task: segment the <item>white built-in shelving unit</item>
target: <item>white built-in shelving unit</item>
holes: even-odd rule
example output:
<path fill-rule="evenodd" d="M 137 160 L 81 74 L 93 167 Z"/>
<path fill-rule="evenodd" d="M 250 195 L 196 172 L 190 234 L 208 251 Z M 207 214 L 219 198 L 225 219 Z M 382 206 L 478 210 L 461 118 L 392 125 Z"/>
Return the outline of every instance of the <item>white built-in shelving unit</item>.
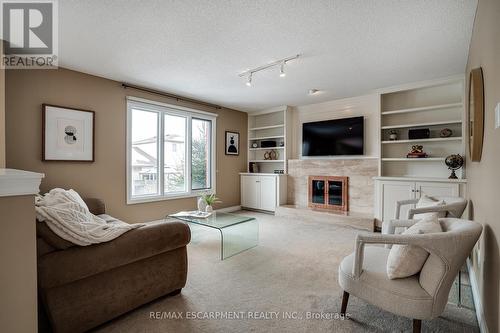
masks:
<path fill-rule="evenodd" d="M 248 118 L 248 144 L 247 142 L 248 156 L 247 171 L 251 173 L 250 164 L 254 163 L 258 165 L 259 173 L 265 173 L 270 174 L 280 171 L 287 173 L 287 156 L 289 155 L 290 111 L 288 106 L 281 106 L 271 109 L 257 112 L 249 113 Z M 276 151 L 277 156 L 275 160 L 265 160 L 263 155 L 272 150 Z M 276 147 L 262 147 L 262 141 L 272 141 L 276 142 Z"/>
<path fill-rule="evenodd" d="M 454 78 L 430 84 L 388 91 L 381 94 L 381 144 L 380 177 L 432 177 L 446 179 L 450 173 L 444 163 L 446 156 L 453 154 L 465 155 L 464 134 L 464 82 L 462 78 Z M 429 158 L 415 159 L 405 158 L 413 145 L 422 145 Z M 408 136 L 409 129 L 423 129 L 427 127 L 430 131 L 430 138 L 411 140 Z M 453 134 L 449 137 L 440 137 L 440 131 L 446 128 L 450 129 Z M 389 137 L 391 131 L 396 131 L 399 139 L 392 142 Z M 464 175 L 463 169 L 458 174 L 462 179 Z"/>
<path fill-rule="evenodd" d="M 466 197 L 466 182 L 464 168 L 457 171 L 457 176 L 461 179 L 448 179 L 450 172 L 445 164 L 446 156 L 453 154 L 460 154 L 465 158 L 465 144 L 466 140 L 464 101 L 464 76 L 456 76 L 452 78 L 441 79 L 430 82 L 410 84 L 394 88 L 387 88 L 380 92 L 380 157 L 379 176 L 375 178 L 375 215 L 376 223 L 380 227 L 382 221 L 388 221 L 395 218 L 396 202 L 400 200 L 417 199 L 424 195 L 437 196 L 457 196 Z M 413 145 L 422 145 L 424 151 L 430 156 L 426 158 L 406 158 L 406 154 L 410 151 Z M 430 129 L 430 138 L 410 139 L 408 133 L 410 129 Z M 448 137 L 440 137 L 440 131 L 446 128 L 452 130 L 452 135 Z M 399 135 L 395 141 L 390 140 L 390 133 L 394 130 Z M 402 216 L 406 216 L 408 207 L 403 207 Z"/>

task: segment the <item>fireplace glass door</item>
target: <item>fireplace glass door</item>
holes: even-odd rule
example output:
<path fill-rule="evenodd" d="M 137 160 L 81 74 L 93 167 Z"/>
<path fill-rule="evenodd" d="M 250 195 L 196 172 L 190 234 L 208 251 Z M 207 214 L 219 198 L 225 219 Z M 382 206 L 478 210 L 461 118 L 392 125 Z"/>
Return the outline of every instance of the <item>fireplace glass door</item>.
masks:
<path fill-rule="evenodd" d="M 313 180 L 311 183 L 311 194 L 312 192 L 311 200 L 313 204 L 324 205 L 325 203 L 325 181 L 323 180 Z"/>
<path fill-rule="evenodd" d="M 348 211 L 348 177 L 330 176 L 309 176 L 308 186 L 309 184 L 309 201 L 308 203 L 309 207 L 344 211 Z"/>
<path fill-rule="evenodd" d="M 335 181 L 329 180 L 328 183 L 328 205 L 341 206 L 342 206 L 343 202 L 341 201 L 343 200 L 342 193 L 343 182 L 341 181 Z"/>

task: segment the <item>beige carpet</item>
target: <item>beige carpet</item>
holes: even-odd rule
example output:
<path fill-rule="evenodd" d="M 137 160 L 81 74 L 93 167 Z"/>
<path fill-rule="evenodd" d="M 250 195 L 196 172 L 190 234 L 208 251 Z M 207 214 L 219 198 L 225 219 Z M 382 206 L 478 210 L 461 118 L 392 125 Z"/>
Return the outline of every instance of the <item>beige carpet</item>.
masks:
<path fill-rule="evenodd" d="M 337 269 L 342 258 L 353 250 L 355 235 L 360 231 L 328 223 L 281 218 L 253 212 L 239 212 L 242 214 L 257 217 L 260 223 L 260 242 L 259 246 L 223 261 L 219 261 L 219 232 L 197 227 L 193 228 L 193 239 L 188 248 L 189 263 L 188 282 L 180 295 L 157 300 L 131 312 L 99 328 L 96 332 L 364 332 L 411 331 L 411 320 L 393 315 L 351 296 L 348 307 L 349 321 L 327 318 L 307 318 L 309 312 L 331 316 L 339 312 L 341 291 L 337 283 Z M 423 323 L 423 332 L 478 332 L 474 311 L 449 305 L 441 317 Z M 229 312 L 235 316 L 242 311 L 247 318 L 252 311 L 254 319 L 185 319 L 188 314 L 193 318 L 193 311 L 205 315 Z M 150 319 L 152 312 L 157 313 L 160 319 Z M 183 319 L 168 319 L 173 316 L 183 316 Z M 286 313 L 295 319 L 283 319 Z"/>

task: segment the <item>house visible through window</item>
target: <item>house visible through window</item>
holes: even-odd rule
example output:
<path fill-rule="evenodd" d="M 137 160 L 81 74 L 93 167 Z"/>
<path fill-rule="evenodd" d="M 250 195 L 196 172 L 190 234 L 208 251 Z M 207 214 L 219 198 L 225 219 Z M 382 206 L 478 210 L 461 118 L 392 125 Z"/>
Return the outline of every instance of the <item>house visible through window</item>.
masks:
<path fill-rule="evenodd" d="M 128 201 L 132 203 L 144 201 L 166 199 L 174 197 L 193 196 L 203 192 L 212 192 L 215 181 L 215 152 L 214 148 L 215 140 L 215 116 L 206 113 L 172 107 L 164 105 L 133 100 L 129 100 L 127 105 L 128 111 L 128 162 L 127 169 Z"/>

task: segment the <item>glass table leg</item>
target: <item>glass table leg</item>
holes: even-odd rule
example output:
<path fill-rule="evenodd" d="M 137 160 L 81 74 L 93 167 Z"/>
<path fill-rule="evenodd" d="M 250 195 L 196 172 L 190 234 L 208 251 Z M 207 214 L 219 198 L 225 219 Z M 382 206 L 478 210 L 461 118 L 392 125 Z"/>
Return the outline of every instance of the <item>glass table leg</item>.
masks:
<path fill-rule="evenodd" d="M 199 231 L 200 227 L 192 223 L 187 222 L 185 223 L 189 226 L 191 235 L 190 243 L 197 243 L 200 237 L 199 236 Z"/>
<path fill-rule="evenodd" d="M 461 307 L 462 306 L 461 301 L 461 284 L 461 270 L 459 270 L 458 275 L 458 296 L 457 307 Z"/>
<path fill-rule="evenodd" d="M 244 251 L 254 247 L 258 245 L 259 235 L 259 225 L 257 219 L 252 220 L 219 229 L 221 233 L 221 260 L 223 260 Z"/>

